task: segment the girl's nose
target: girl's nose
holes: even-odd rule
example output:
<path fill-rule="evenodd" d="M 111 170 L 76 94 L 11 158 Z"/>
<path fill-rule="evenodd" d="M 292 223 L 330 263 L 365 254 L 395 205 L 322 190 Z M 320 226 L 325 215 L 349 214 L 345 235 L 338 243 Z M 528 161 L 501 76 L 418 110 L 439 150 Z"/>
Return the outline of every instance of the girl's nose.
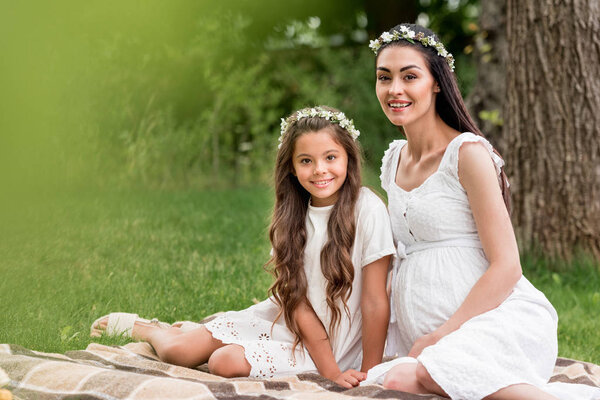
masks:
<path fill-rule="evenodd" d="M 318 175 L 322 174 L 326 172 L 326 168 L 323 162 L 316 162 L 315 165 L 313 173 L 316 175 Z"/>

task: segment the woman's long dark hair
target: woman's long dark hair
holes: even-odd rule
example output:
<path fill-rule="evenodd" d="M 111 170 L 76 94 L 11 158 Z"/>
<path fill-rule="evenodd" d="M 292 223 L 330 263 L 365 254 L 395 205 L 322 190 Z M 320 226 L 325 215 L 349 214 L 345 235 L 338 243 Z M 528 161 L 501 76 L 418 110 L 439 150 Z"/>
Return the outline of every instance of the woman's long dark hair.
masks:
<path fill-rule="evenodd" d="M 307 238 L 306 217 L 310 195 L 301 185 L 294 174 L 292 158 L 296 141 L 301 135 L 326 129 L 331 133 L 333 139 L 345 149 L 348 157 L 347 176 L 339 191 L 339 195 L 329 217 L 327 229 L 327 240 L 320 254 L 321 270 L 327 281 L 326 290 L 326 300 L 332 316 L 328 332 L 330 337 L 341 320 L 341 312 L 336 303 L 341 300 L 346 313 L 349 312 L 346 303 L 352 291 L 352 285 L 354 278 L 354 268 L 351 257 L 355 234 L 354 208 L 361 188 L 361 153 L 359 145 L 344 128 L 321 117 L 305 117 L 290 123 L 282 139 L 282 143 L 277 155 L 275 170 L 275 203 L 269 235 L 273 250 L 272 256 L 267 265 L 271 265 L 275 281 L 268 290 L 280 308 L 276 321 L 283 316 L 287 327 L 295 334 L 294 349 L 302 340 L 302 335 L 293 317 L 294 310 L 304 301 L 310 304 L 306 296 L 307 288 L 307 281 L 304 269 L 304 254 Z M 334 112 L 340 111 L 329 107 L 319 107 Z"/>
<path fill-rule="evenodd" d="M 480 136 L 484 136 L 479 129 L 471 117 L 465 105 L 454 74 L 447 63 L 445 58 L 438 55 L 436 49 L 432 47 L 426 47 L 416 40 L 413 44 L 405 40 L 396 40 L 382 45 L 376 54 L 379 55 L 383 49 L 393 46 L 411 46 L 423 54 L 430 71 L 440 88 L 440 92 L 436 95 L 436 111 L 443 121 L 452 128 L 460 132 L 471 132 Z M 501 168 L 500 176 L 501 180 L 500 185 L 504 202 L 509 213 L 511 210 L 511 204 L 509 184 L 504 168 Z M 440 41 L 437 35 L 432 31 L 419 25 L 413 24 L 400 24 L 391 29 L 390 32 L 395 30 L 401 32 L 400 26 L 406 26 L 416 33 L 422 32 L 426 36 L 434 36 L 436 41 Z M 494 152 L 501 158 L 502 158 L 498 151 L 494 148 Z"/>

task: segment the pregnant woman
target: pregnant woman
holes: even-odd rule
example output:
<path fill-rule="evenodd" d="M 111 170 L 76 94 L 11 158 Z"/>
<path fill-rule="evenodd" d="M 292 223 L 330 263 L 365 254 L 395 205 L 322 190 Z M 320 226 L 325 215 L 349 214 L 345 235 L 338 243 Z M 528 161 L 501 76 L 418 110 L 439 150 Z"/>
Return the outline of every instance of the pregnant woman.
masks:
<path fill-rule="evenodd" d="M 395 263 L 392 280 L 392 321 L 388 335 L 388 351 L 404 357 L 372 369 L 367 380 L 383 380 L 384 386 L 414 393 L 432 393 L 457 399 L 566 399 L 600 398 L 599 389 L 584 385 L 548 384 L 557 356 L 557 314 L 545 296 L 522 275 L 518 249 L 509 215 L 509 185 L 503 170 L 504 161 L 483 136 L 468 114 L 454 77 L 454 60 L 434 33 L 420 26 L 401 24 L 370 42 L 376 56 L 376 93 L 384 113 L 393 124 L 403 129 L 407 140 L 394 140 L 384 155 L 381 176 L 382 187 L 387 191 L 393 232 L 399 255 Z"/>

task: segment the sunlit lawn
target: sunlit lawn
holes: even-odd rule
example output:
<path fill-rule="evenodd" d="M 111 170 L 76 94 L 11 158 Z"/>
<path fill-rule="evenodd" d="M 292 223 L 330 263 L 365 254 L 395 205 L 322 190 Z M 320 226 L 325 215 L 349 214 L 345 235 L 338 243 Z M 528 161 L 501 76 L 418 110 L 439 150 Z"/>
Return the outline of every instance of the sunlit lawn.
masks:
<path fill-rule="evenodd" d="M 265 297 L 272 277 L 262 269 L 270 248 L 267 238 L 268 219 L 272 205 L 271 192 L 268 188 L 248 188 L 232 190 L 155 192 L 147 191 L 72 193 L 21 204 L 21 207 L 4 208 L 0 214 L 0 343 L 11 343 L 42 351 L 57 352 L 85 348 L 91 340 L 88 336 L 90 323 L 98 317 L 112 311 L 136 312 L 145 317 L 156 317 L 164 321 L 197 320 L 216 311 L 244 308 Z M 524 270 L 531 281 L 548 296 L 557 309 L 560 317 L 559 336 L 559 355 L 600 363 L 600 275 L 596 264 L 581 265 L 571 272 L 552 273 L 540 262 L 524 260 Z M 116 344 L 124 341 L 101 339 L 101 343 Z"/>

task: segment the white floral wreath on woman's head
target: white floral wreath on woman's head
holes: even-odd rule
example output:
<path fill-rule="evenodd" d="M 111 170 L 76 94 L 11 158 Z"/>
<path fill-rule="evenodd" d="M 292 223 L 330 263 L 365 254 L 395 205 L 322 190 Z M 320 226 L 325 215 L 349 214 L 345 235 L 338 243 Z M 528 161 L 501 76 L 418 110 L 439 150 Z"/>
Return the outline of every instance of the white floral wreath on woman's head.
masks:
<path fill-rule="evenodd" d="M 296 114 L 291 116 L 286 119 L 281 118 L 281 134 L 279 138 L 279 143 L 278 148 L 280 148 L 285 134 L 290 124 L 303 118 L 316 117 L 322 118 L 334 123 L 338 124 L 349 133 L 353 140 L 357 139 L 360 133 L 354 126 L 353 120 L 347 118 L 343 112 L 336 112 L 325 109 L 321 107 L 315 107 L 311 108 L 300 109 Z"/>
<path fill-rule="evenodd" d="M 415 45 L 415 40 L 419 41 L 424 47 L 432 47 L 436 49 L 438 56 L 444 57 L 451 70 L 454 71 L 454 57 L 447 51 L 442 43 L 436 40 L 434 36 L 425 36 L 423 32 L 416 33 L 408 27 L 404 25 L 400 25 L 400 32 L 395 30 L 388 32 L 383 32 L 379 38 L 374 40 L 371 40 L 369 46 L 374 52 L 376 55 L 382 45 L 392 42 L 392 41 L 405 40 Z"/>

